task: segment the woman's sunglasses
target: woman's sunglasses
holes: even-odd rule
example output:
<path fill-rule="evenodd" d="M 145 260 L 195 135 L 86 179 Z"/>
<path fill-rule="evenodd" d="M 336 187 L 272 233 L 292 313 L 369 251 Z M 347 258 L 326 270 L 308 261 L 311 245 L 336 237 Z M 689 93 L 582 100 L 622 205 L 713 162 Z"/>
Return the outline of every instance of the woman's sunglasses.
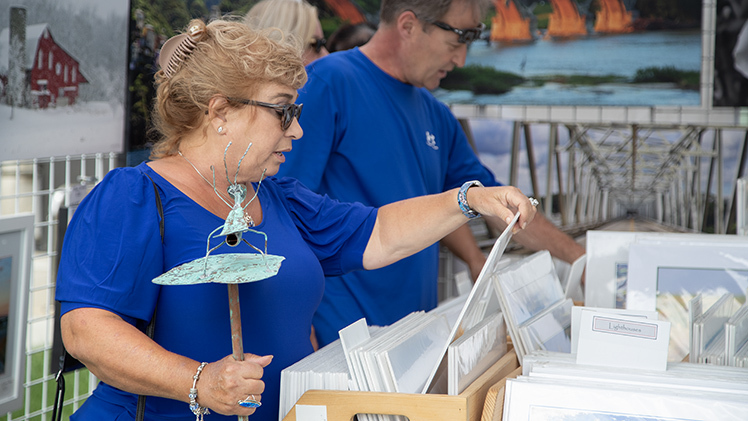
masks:
<path fill-rule="evenodd" d="M 292 123 L 294 118 L 298 119 L 300 117 L 303 106 L 303 104 L 296 104 L 292 103 L 288 104 L 275 104 L 251 100 L 245 99 L 233 98 L 229 97 L 228 100 L 232 102 L 236 102 L 248 105 L 253 105 L 273 109 L 279 116 L 281 120 L 281 127 L 283 131 L 286 131 Z"/>

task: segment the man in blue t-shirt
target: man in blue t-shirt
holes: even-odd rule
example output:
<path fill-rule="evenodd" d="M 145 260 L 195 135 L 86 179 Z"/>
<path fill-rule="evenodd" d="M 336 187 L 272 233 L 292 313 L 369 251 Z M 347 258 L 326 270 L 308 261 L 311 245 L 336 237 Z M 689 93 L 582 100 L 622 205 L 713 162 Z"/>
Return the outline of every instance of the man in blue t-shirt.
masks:
<path fill-rule="evenodd" d="M 311 189 L 339 200 L 377 206 L 412 197 L 440 192 L 460 186 L 467 181 L 477 180 L 486 185 L 497 185 L 494 175 L 482 165 L 470 146 L 460 124 L 447 107 L 429 93 L 454 66 L 464 66 L 469 42 L 479 37 L 482 29 L 481 19 L 491 2 L 486 0 L 463 0 L 432 2 L 409 0 L 382 0 L 379 28 L 370 41 L 360 48 L 336 53 L 313 62 L 307 68 L 310 80 L 299 92 L 298 103 L 305 104 L 301 120 L 304 136 L 287 155 L 287 161 L 278 175 L 296 177 Z M 437 304 L 438 244 L 390 266 L 372 271 L 358 271 L 340 277 L 326 278 L 325 293 L 313 321 L 319 345 L 323 346 L 337 339 L 339 330 L 363 317 L 372 325 L 389 325 L 413 311 L 433 309 Z M 546 249 L 562 260 L 572 262 L 586 251 L 538 213 L 529 229 L 514 238 L 532 250 Z M 473 277 L 477 276 L 485 260 L 467 224 L 443 241 L 452 252 L 467 263 Z M 502 222 L 489 220 L 498 229 L 503 229 Z"/>

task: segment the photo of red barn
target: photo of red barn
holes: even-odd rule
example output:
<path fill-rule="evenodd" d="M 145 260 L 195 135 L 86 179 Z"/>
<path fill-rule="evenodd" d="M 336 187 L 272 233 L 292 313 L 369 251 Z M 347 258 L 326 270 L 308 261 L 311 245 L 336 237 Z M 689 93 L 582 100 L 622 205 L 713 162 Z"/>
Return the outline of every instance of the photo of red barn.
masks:
<path fill-rule="evenodd" d="M 26 73 L 26 85 L 25 90 L 30 94 L 31 106 L 41 108 L 46 108 L 50 106 L 61 106 L 74 104 L 79 94 L 79 84 L 89 83 L 80 71 L 79 62 L 54 40 L 47 23 L 26 26 L 25 60 L 24 65 Z M 1 71 L 9 68 L 8 61 L 10 53 L 10 28 L 5 28 L 0 33 L 0 77 L 3 87 L 7 87 L 8 81 L 8 75 Z"/>

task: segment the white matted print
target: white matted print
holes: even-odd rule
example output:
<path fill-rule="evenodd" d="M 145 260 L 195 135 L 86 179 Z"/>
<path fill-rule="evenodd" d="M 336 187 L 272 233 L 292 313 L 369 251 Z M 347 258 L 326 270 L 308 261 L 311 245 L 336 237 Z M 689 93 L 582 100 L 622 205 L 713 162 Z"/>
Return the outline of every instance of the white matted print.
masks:
<path fill-rule="evenodd" d="M 506 383 L 503 416 L 504 421 L 528 420 L 537 421 L 564 420 L 585 421 L 591 420 L 602 421 L 678 421 L 735 420 L 743 419 L 748 411 L 748 403 L 743 395 L 698 391 L 670 390 L 654 385 L 650 387 L 637 386 L 630 388 L 609 385 L 599 382 L 559 382 L 555 380 L 529 380 L 522 377 L 516 379 L 508 379 Z"/>
<path fill-rule="evenodd" d="M 637 310 L 657 310 L 664 319 L 672 322 L 669 361 L 675 361 L 686 356 L 690 348 L 688 302 L 700 292 L 706 303 L 712 303 L 719 297 L 726 293 L 731 293 L 741 302 L 745 302 L 746 291 L 748 287 L 748 242 L 718 243 L 677 243 L 669 242 L 650 243 L 645 242 L 631 244 L 629 251 L 629 266 L 628 289 L 626 308 Z"/>
<path fill-rule="evenodd" d="M 585 277 L 585 305 L 591 307 L 614 308 L 622 309 L 627 308 L 627 301 L 629 257 L 629 248 L 632 243 L 669 244 L 706 245 L 715 246 L 722 243 L 733 244 L 745 243 L 745 237 L 730 235 L 685 233 L 597 231 L 591 230 L 586 232 L 586 251 L 587 259 Z"/>
<path fill-rule="evenodd" d="M 25 368 L 26 329 L 28 313 L 28 300 L 30 268 L 33 239 L 33 215 L 0 217 L 0 413 L 7 413 L 21 408 L 23 403 L 23 387 Z"/>
<path fill-rule="evenodd" d="M 585 290 L 584 294 L 586 306 L 608 308 L 624 308 L 627 276 L 628 254 L 629 245 L 634 242 L 637 233 L 631 232 L 599 231 L 586 231 L 586 253 Z"/>

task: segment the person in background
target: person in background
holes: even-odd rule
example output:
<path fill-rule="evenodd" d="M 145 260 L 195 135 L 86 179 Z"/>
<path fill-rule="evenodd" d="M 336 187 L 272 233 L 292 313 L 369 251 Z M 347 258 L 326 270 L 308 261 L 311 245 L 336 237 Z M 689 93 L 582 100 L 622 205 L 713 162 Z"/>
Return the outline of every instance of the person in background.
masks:
<path fill-rule="evenodd" d="M 300 50 L 283 40 L 279 30 L 254 30 L 239 22 L 192 20 L 186 32 L 167 40 L 160 54 L 154 120 L 160 139 L 152 149 L 152 161 L 111 170 L 79 205 L 64 237 L 55 298 L 61 303 L 61 333 L 67 350 L 101 380 L 87 401 L 69 418 L 73 421 L 134 420 L 139 395 L 146 396 L 144 418 L 150 421 L 228 420 L 250 415 L 253 421 L 278 420 L 281 371 L 313 352 L 309 335 L 312 318 L 324 290 L 324 277 L 385 266 L 429 246 L 468 221 L 466 216 L 478 212 L 508 220 L 519 211 L 518 229 L 526 228 L 537 212 L 527 197 L 514 187 L 467 187 L 372 208 L 359 203 L 343 203 L 313 192 L 294 179 L 273 177 L 303 132 L 298 120 L 303 106 L 293 103 L 307 78 Z M 159 285 L 152 281 L 166 272 L 206 256 L 206 238 L 213 258 L 227 253 L 259 255 L 265 247 L 268 255 L 284 257 L 276 276 L 238 285 L 244 359 L 234 359 L 227 284 L 212 282 L 183 285 Z M 230 218 L 243 237 L 234 233 L 214 235 Z M 155 319 L 153 337 L 140 329 Z"/>
<path fill-rule="evenodd" d="M 481 19 L 491 4 L 491 0 L 382 0 L 379 27 L 371 39 L 362 47 L 336 53 L 318 60 L 308 68 L 309 80 L 299 92 L 299 102 L 309 109 L 300 120 L 306 134 L 290 154 L 279 175 L 295 177 L 310 189 L 339 200 L 378 206 L 413 197 L 443 192 L 460 186 L 467 180 L 478 180 L 485 185 L 499 185 L 494 176 L 479 160 L 468 143 L 462 127 L 446 105 L 435 99 L 428 90 L 436 88 L 450 70 L 464 65 L 469 44 L 479 38 L 484 28 Z M 433 309 L 437 304 L 438 246 L 434 245 L 417 254 L 385 268 L 366 272 L 360 271 L 326 278 L 324 297 L 313 319 L 319 345 L 323 346 L 337 339 L 339 330 L 364 317 L 370 325 L 389 325 L 413 311 Z M 548 249 L 553 256 L 570 263 L 585 253 L 584 248 L 540 215 L 529 229 L 513 238 L 532 250 Z M 459 258 L 467 263 L 473 279 L 477 277 L 486 259 L 466 224 L 442 241 Z M 487 218 L 489 223 L 498 230 L 503 229 L 503 222 Z"/>
<path fill-rule="evenodd" d="M 369 22 L 363 22 L 356 24 L 343 24 L 331 34 L 327 42 L 327 47 L 330 52 L 343 51 L 364 45 L 373 35 L 376 31 L 376 26 Z"/>
<path fill-rule="evenodd" d="M 305 65 L 329 54 L 316 7 L 303 0 L 262 0 L 253 6 L 244 17 L 244 22 L 252 28 L 259 29 L 272 27 L 277 28 L 303 46 L 303 59 Z"/>
<path fill-rule="evenodd" d="M 326 46 L 327 41 L 324 37 L 318 14 L 318 9 L 304 0 L 262 0 L 253 6 L 244 17 L 244 23 L 253 29 L 275 28 L 279 29 L 286 35 L 288 40 L 297 43 L 297 47 L 303 51 L 302 56 L 305 66 L 317 59 L 329 54 Z M 315 351 L 319 348 L 313 328 L 311 328 L 311 340 Z"/>

